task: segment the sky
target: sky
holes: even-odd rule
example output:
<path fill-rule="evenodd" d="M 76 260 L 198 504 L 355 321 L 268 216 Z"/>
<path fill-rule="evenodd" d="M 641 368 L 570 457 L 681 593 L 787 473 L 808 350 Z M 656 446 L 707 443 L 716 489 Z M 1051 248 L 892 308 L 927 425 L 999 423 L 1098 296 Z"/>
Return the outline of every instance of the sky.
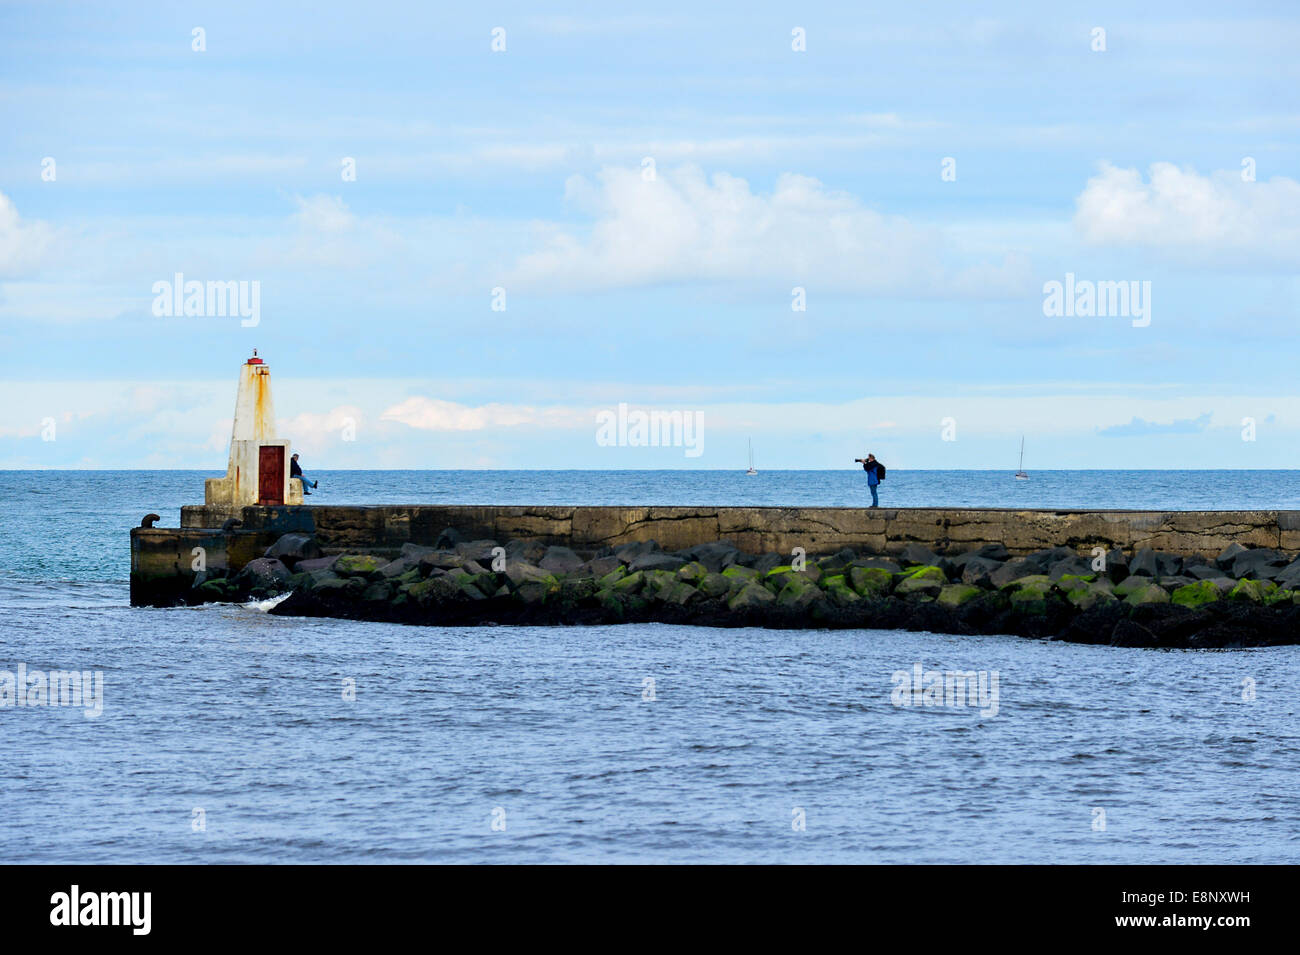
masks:
<path fill-rule="evenodd" d="M 1287 3 L 600 3 L 435 5 L 424 3 L 0 3 L 0 468 L 225 468 L 239 365 L 257 349 L 270 366 L 280 429 L 312 468 L 742 468 L 752 445 L 759 469 L 848 467 L 870 450 L 892 468 L 1015 468 L 1023 436 L 1026 468 L 1293 468 L 1300 462 L 1299 323 L 1300 319 L 1300 7 Z M 649 436 L 635 423 L 653 413 L 684 425 Z M 228 290 L 243 291 L 245 309 L 223 308 Z"/>

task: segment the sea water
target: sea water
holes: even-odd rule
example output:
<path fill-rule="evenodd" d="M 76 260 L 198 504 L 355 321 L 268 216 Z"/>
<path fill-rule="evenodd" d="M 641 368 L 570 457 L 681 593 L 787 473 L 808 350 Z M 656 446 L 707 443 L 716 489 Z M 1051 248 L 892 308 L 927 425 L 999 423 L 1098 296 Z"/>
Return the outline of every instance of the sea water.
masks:
<path fill-rule="evenodd" d="M 262 605 L 153 609 L 128 607 L 128 529 L 150 510 L 174 527 L 180 505 L 202 500 L 202 472 L 0 472 L 0 672 L 85 671 L 103 676 L 102 709 L 45 703 L 1 706 L 0 854 L 15 862 L 1192 862 L 1293 863 L 1300 859 L 1300 703 L 1294 690 L 1300 647 L 1231 651 L 1151 651 L 988 637 L 881 631 L 777 631 L 646 625 L 586 627 L 422 627 L 271 616 Z M 321 472 L 315 503 L 862 505 L 861 472 L 469 472 Z M 881 504 L 1172 509 L 1300 507 L 1300 482 L 1292 472 L 1041 472 L 1020 483 L 1003 472 L 889 472 Z M 946 697 L 933 705 L 900 705 L 899 686 L 919 665 L 923 671 L 996 677 L 996 707 Z"/>

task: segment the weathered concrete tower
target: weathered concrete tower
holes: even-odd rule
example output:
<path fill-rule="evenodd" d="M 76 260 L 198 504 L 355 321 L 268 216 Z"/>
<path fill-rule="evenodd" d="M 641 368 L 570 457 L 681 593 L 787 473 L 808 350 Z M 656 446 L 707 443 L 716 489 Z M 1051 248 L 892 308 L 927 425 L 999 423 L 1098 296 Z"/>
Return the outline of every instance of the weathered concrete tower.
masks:
<path fill-rule="evenodd" d="M 301 482 L 290 479 L 290 440 L 274 437 L 275 416 L 271 393 L 269 368 L 254 350 L 253 357 L 241 366 L 227 473 L 224 478 L 208 479 L 205 483 L 205 508 L 237 515 L 242 507 L 250 505 L 291 505 L 303 503 Z"/>

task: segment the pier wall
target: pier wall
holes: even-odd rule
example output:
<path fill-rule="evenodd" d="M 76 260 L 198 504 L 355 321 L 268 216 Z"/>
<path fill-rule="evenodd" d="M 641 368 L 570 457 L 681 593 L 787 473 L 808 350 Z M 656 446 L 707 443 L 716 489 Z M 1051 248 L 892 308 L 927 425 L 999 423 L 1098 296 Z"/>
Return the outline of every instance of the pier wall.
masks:
<path fill-rule="evenodd" d="M 130 587 L 132 604 L 169 604 L 189 591 L 198 575 L 205 572 L 217 575 L 236 572 L 250 561 L 263 555 L 267 547 L 274 543 L 280 534 L 269 531 L 254 531 L 227 533 L 211 528 L 138 528 L 131 529 L 131 564 Z"/>
<path fill-rule="evenodd" d="M 243 508 L 236 529 L 220 530 L 228 514 L 196 505 L 182 508 L 180 529 L 136 528 L 131 531 L 132 603 L 164 603 L 194 585 L 201 564 L 211 572 L 235 573 L 286 532 L 310 533 L 326 554 L 350 552 L 396 555 L 405 543 L 433 546 L 445 528 L 455 528 L 464 539 L 530 539 L 567 546 L 584 555 L 628 542 L 654 540 L 670 552 L 708 541 L 729 540 L 746 553 L 788 553 L 800 546 L 810 555 L 829 554 L 844 548 L 892 555 L 915 542 L 941 554 L 955 554 L 996 542 L 1016 556 L 1063 545 L 1086 555 L 1096 546 L 1120 548 L 1131 555 L 1143 547 L 1184 556 L 1198 554 L 1213 557 L 1231 543 L 1300 553 L 1300 511 L 1108 511 L 929 508 L 504 506 L 442 505 L 389 505 L 381 506 L 251 506 Z"/>
<path fill-rule="evenodd" d="M 1111 511 L 924 508 L 730 507 L 682 507 L 391 505 L 363 506 L 244 507 L 239 531 L 275 536 L 292 531 L 311 532 L 326 552 L 365 548 L 395 550 L 407 542 L 432 546 L 445 528 L 453 527 L 466 539 L 533 539 L 587 551 L 639 540 L 656 540 L 667 551 L 725 538 L 747 553 L 787 552 L 797 545 L 812 555 L 848 547 L 885 554 L 900 552 L 908 543 L 920 543 L 939 553 L 957 553 L 992 543 L 1002 543 L 1013 555 L 1066 545 L 1086 552 L 1095 546 L 1118 547 L 1130 553 L 1145 547 L 1181 555 L 1213 556 L 1231 543 L 1300 552 L 1300 511 Z M 224 515 L 210 514 L 202 507 L 182 508 L 182 529 L 196 530 L 220 524 Z"/>

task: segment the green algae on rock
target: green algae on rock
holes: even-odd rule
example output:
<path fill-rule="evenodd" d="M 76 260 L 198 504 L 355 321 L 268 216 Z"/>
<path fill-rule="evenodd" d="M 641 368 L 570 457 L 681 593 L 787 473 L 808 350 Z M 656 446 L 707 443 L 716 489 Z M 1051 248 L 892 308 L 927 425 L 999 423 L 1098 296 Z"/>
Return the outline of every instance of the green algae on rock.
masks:
<path fill-rule="evenodd" d="M 1000 561 L 986 546 L 977 555 L 938 555 L 918 546 L 899 561 L 846 549 L 791 564 L 774 554 L 750 555 L 721 543 L 667 555 L 651 542 L 596 552 L 550 549 L 532 542 L 479 540 L 442 549 L 404 545 L 400 554 L 352 553 L 294 558 L 320 550 L 310 541 L 296 540 L 277 549 L 286 560 L 268 556 L 252 560 L 235 576 L 206 575 L 192 587 L 189 603 L 235 601 L 285 595 L 269 612 L 430 625 L 576 624 L 661 622 L 723 627 L 910 629 L 969 634 L 1007 634 L 1134 647 L 1224 647 L 1300 642 L 1300 562 L 1287 563 L 1274 552 L 1246 561 L 1247 548 L 1228 557 L 1252 576 L 1232 580 L 1222 562 L 1169 560 L 1146 552 L 1139 566 L 1146 570 L 1190 571 L 1202 577 L 1129 573 L 1118 557 L 1105 573 L 1083 573 L 1084 559 L 1065 547 Z M 491 555 L 503 547 L 508 558 L 499 564 Z"/>

